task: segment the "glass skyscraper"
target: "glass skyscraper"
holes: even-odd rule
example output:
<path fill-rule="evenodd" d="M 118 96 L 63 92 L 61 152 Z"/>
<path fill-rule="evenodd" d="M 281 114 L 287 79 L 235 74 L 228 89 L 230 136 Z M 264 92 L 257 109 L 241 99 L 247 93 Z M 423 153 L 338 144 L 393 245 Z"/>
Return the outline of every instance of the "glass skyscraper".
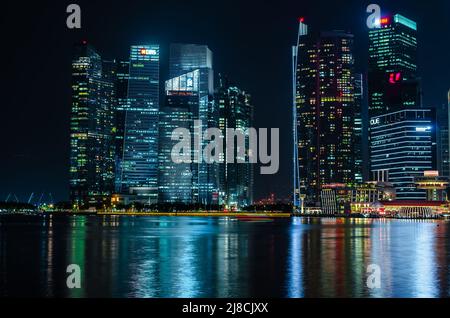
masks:
<path fill-rule="evenodd" d="M 115 79 L 116 83 L 116 102 L 114 126 L 115 142 L 115 193 L 122 193 L 122 171 L 124 148 L 125 124 L 126 112 L 129 106 L 128 95 L 129 61 L 118 61 L 116 65 L 116 75 Z"/>
<path fill-rule="evenodd" d="M 385 17 L 381 19 L 379 28 L 369 30 L 369 76 L 368 80 L 369 94 L 369 114 L 371 117 L 397 110 L 399 106 L 411 107 L 415 101 L 410 95 L 414 95 L 418 90 L 417 73 L 417 24 L 413 21 L 401 15 L 397 14 L 391 17 Z M 396 84 L 393 90 L 392 84 Z"/>
<path fill-rule="evenodd" d="M 200 72 L 197 68 L 197 70 L 178 76 L 166 81 L 165 88 L 165 107 L 161 109 L 160 116 L 160 134 L 159 173 L 159 197 L 158 201 L 161 203 L 175 203 L 194 204 L 198 203 L 198 163 L 193 162 L 193 159 L 196 151 L 194 147 L 194 124 L 195 114 L 198 110 L 199 104 L 199 78 Z M 171 156 L 172 150 L 175 144 L 179 142 L 178 140 L 172 140 L 172 132 L 178 128 L 185 128 L 190 134 L 190 152 L 187 154 L 192 162 L 189 163 L 175 163 Z"/>
<path fill-rule="evenodd" d="M 158 132 L 159 110 L 159 81 L 160 49 L 158 44 L 132 46 L 130 53 L 128 87 L 128 107 L 125 114 L 125 124 L 122 172 L 121 180 L 122 184 L 121 193 L 135 195 L 135 200 L 148 203 L 156 203 L 158 195 Z"/>
<path fill-rule="evenodd" d="M 253 166 L 249 161 L 249 138 L 248 129 L 252 127 L 253 115 L 253 107 L 250 100 L 250 95 L 245 92 L 234 85 L 230 85 L 225 78 L 220 77 L 220 83 L 216 93 L 216 103 L 219 109 L 219 127 L 222 131 L 224 135 L 224 147 L 226 147 L 228 138 L 227 129 L 232 128 L 245 134 L 245 157 L 240 159 L 247 161 L 244 163 L 237 163 L 238 153 L 238 149 L 236 146 L 234 153 L 229 155 L 233 156 L 233 163 L 225 152 L 224 163 L 219 164 L 219 181 L 220 203 L 225 205 L 229 208 L 241 208 L 252 204 L 253 200 Z"/>
<path fill-rule="evenodd" d="M 101 57 L 93 47 L 84 42 L 75 46 L 72 62 L 72 100 L 70 126 L 70 194 L 73 204 L 79 207 L 85 205 L 100 205 L 107 202 L 114 189 L 114 136 L 112 131 L 114 116 L 115 88 L 114 83 L 111 79 L 114 75 L 114 69 L 109 62 L 102 62 Z"/>
<path fill-rule="evenodd" d="M 450 121 L 450 89 L 447 95 L 447 103 L 442 105 L 437 111 L 438 137 L 438 168 L 440 175 L 445 177 L 450 178 Z"/>
<path fill-rule="evenodd" d="M 320 195 L 323 185 L 338 183 L 343 184 L 353 183 L 355 176 L 354 140 L 355 106 L 355 88 L 353 48 L 353 35 L 341 31 L 316 33 L 310 33 L 302 20 L 299 25 L 298 45 L 293 48 L 294 102 L 294 205 L 299 206 L 303 197 L 306 206 L 316 206 L 320 204 Z"/>
<path fill-rule="evenodd" d="M 199 103 L 193 114 L 195 120 L 200 120 L 202 127 L 199 127 L 203 133 L 208 127 L 217 127 L 218 113 L 214 100 L 213 54 L 206 45 L 186 44 L 170 44 L 169 67 L 169 72 L 170 78 L 175 78 L 179 76 L 195 70 L 199 70 L 199 84 L 198 93 Z M 218 203 L 218 165 L 202 162 L 198 164 L 198 171 L 194 178 L 198 185 L 198 203 L 206 205 Z M 202 144 L 203 149 L 207 141 Z"/>
<path fill-rule="evenodd" d="M 354 174 L 355 172 L 354 181 L 358 183 L 363 183 L 363 168 L 364 164 L 363 157 L 363 151 L 364 147 L 363 138 L 363 116 L 364 94 L 364 88 L 363 75 L 359 73 L 355 75 L 355 90 L 354 95 L 355 99 L 354 122 L 353 128 L 354 130 L 353 151 L 355 159 L 354 164 L 355 162 Z"/>
<path fill-rule="evenodd" d="M 436 165 L 435 159 L 436 135 L 434 122 L 435 120 L 435 114 L 434 110 L 428 109 L 406 109 L 371 118 L 371 138 L 370 142 L 372 171 L 374 180 L 392 183 L 396 189 L 396 196 L 398 200 L 426 200 L 426 195 L 425 191 L 416 189 L 415 182 L 415 178 L 422 177 L 425 171 L 430 170 L 434 170 Z"/>
<path fill-rule="evenodd" d="M 370 163 L 371 179 L 377 181 L 389 181 L 393 184 L 397 192 L 397 200 L 425 200 L 426 196 L 422 190 L 415 189 L 414 178 L 422 176 L 425 170 L 436 169 L 436 135 L 438 131 L 434 109 L 422 108 L 420 82 L 417 75 L 417 23 L 401 15 L 397 15 L 382 18 L 379 27 L 369 31 L 369 81 Z"/>

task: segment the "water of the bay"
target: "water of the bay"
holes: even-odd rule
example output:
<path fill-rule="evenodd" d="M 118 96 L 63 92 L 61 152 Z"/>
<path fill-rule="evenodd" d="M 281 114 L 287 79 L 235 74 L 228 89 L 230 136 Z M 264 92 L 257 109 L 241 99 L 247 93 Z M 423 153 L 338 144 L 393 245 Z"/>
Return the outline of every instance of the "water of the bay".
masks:
<path fill-rule="evenodd" d="M 317 218 L 290 218 L 267 221 L 247 221 L 223 217 L 110 217 L 88 216 L 0 216 L 0 296 L 81 297 L 450 297 L 450 223 L 446 221 Z M 66 282 L 69 275 L 66 270 L 70 264 L 79 265 L 81 270 L 81 289 L 68 289 Z M 372 263 L 380 268 L 380 288 L 368 288 L 367 281 L 372 272 L 367 270 Z"/>

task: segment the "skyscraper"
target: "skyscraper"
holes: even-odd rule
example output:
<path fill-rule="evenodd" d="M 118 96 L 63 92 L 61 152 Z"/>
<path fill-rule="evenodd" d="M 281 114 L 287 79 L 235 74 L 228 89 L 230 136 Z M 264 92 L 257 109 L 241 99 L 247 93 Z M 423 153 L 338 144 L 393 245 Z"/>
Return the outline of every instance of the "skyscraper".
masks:
<path fill-rule="evenodd" d="M 385 17 L 381 19 L 379 28 L 369 30 L 369 76 L 368 80 L 369 98 L 369 115 L 372 117 L 388 112 L 398 110 L 401 106 L 409 107 L 414 106 L 418 92 L 417 71 L 417 24 L 413 21 L 401 15 L 397 14 L 392 17 Z"/>
<path fill-rule="evenodd" d="M 304 203 L 309 206 L 315 206 L 319 204 L 321 190 L 324 185 L 336 183 L 346 184 L 354 182 L 354 156 L 353 152 L 355 96 L 354 79 L 353 35 L 340 31 L 316 33 L 309 33 L 306 25 L 300 20 L 298 44 L 293 50 L 294 74 L 294 175 L 294 204 L 298 207 L 304 195 Z"/>
<path fill-rule="evenodd" d="M 438 135 L 438 169 L 441 176 L 445 177 L 450 178 L 450 129 L 449 131 L 450 123 L 450 89 L 447 95 L 447 103 L 442 105 L 442 107 L 438 108 L 437 113 Z"/>
<path fill-rule="evenodd" d="M 248 129 L 252 127 L 253 115 L 253 107 L 250 100 L 250 95 L 245 92 L 234 85 L 230 85 L 226 79 L 221 76 L 219 86 L 217 90 L 215 99 L 219 109 L 219 127 L 222 131 L 224 135 L 224 145 L 226 148 L 228 137 L 227 129 L 231 128 L 241 132 L 245 135 L 245 145 L 246 153 L 244 159 L 246 163 L 237 163 L 238 150 L 235 146 L 234 153 L 230 154 L 225 153 L 224 162 L 219 165 L 219 190 L 221 203 L 231 208 L 241 208 L 252 204 L 253 200 L 253 172 L 252 165 L 249 161 L 249 156 L 248 152 L 249 146 L 249 138 Z M 228 159 L 228 154 L 234 157 Z"/>
<path fill-rule="evenodd" d="M 434 120 L 435 122 L 435 113 L 433 109 L 418 108 L 413 109 L 406 109 L 374 117 L 371 120 L 371 138 L 370 142 L 372 171 L 374 180 L 382 182 L 389 182 L 393 184 L 396 190 L 396 196 L 398 200 L 426 200 L 426 192 L 415 188 L 415 178 L 423 176 L 424 171 L 434 170 L 436 165 L 435 158 L 435 147 L 436 145 Z"/>
<path fill-rule="evenodd" d="M 363 139 L 363 116 L 364 94 L 364 88 L 363 75 L 359 73 L 355 75 L 355 89 L 354 96 L 355 100 L 354 121 L 353 127 L 354 131 L 353 150 L 355 160 L 354 163 L 355 164 L 354 171 L 354 181 L 358 183 L 363 183 L 363 170 L 364 166 L 363 155 L 364 144 Z"/>
<path fill-rule="evenodd" d="M 118 61 L 116 65 L 116 75 L 115 79 L 116 83 L 116 102 L 114 126 L 115 142 L 115 193 L 122 193 L 122 170 L 124 150 L 125 123 L 126 113 L 129 107 L 128 92 L 129 67 L 130 65 L 129 61 Z"/>
<path fill-rule="evenodd" d="M 436 169 L 436 121 L 434 109 L 423 108 L 421 98 L 420 80 L 417 75 L 417 23 L 403 16 L 397 14 L 391 17 L 385 17 L 381 19 L 379 27 L 369 31 L 369 77 L 370 167 L 372 180 L 379 181 L 388 181 L 393 184 L 397 192 L 397 200 L 426 200 L 425 192 L 415 188 L 414 178 L 423 175 L 424 171 Z"/>
<path fill-rule="evenodd" d="M 165 84 L 165 107 L 161 109 L 160 116 L 160 138 L 159 167 L 159 196 L 158 201 L 162 203 L 177 203 L 194 204 L 198 203 L 198 163 L 192 162 L 196 151 L 194 147 L 194 118 L 199 106 L 199 80 L 200 70 L 196 70 L 170 79 Z M 191 163 L 175 163 L 171 155 L 173 147 L 180 141 L 172 139 L 172 132 L 178 128 L 183 128 L 190 132 L 191 141 L 190 145 L 191 151 L 188 153 Z"/>
<path fill-rule="evenodd" d="M 134 195 L 136 200 L 148 203 L 156 203 L 158 195 L 158 132 L 159 110 L 159 45 L 155 44 L 148 45 L 136 45 L 131 47 L 127 98 L 129 103 L 125 116 L 124 151 L 122 169 L 122 193 Z"/>
<path fill-rule="evenodd" d="M 209 48 L 205 45 L 187 44 L 170 44 L 169 69 L 169 74 L 171 79 L 195 70 L 199 70 L 199 90 L 198 94 L 199 102 L 198 107 L 194 112 L 194 119 L 200 121 L 202 125 L 201 131 L 205 131 L 209 127 L 217 127 L 218 114 L 214 99 L 213 55 Z M 198 200 L 200 204 L 208 205 L 214 203 L 218 203 L 218 164 L 208 164 L 202 161 L 198 165 L 198 172 L 194 178 L 198 183 Z M 204 148 L 206 141 L 200 147 Z"/>
<path fill-rule="evenodd" d="M 84 42 L 76 45 L 72 61 L 72 100 L 70 130 L 70 194 L 72 202 L 77 206 L 86 205 L 97 205 L 107 202 L 113 190 L 114 174 L 114 138 L 112 130 L 113 126 L 114 103 L 115 99 L 114 94 L 115 90 L 114 83 L 111 79 L 114 70 L 108 62 L 103 63 L 100 56 L 93 47 Z"/>

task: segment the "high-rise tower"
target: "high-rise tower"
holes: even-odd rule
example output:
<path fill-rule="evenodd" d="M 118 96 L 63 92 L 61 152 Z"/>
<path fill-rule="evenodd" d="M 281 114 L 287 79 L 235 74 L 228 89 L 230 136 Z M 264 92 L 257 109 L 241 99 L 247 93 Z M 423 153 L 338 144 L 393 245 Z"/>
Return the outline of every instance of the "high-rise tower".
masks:
<path fill-rule="evenodd" d="M 194 111 L 194 120 L 200 120 L 202 127 L 197 127 L 203 132 L 209 127 L 217 127 L 218 114 L 217 107 L 214 102 L 213 54 L 206 45 L 186 44 L 170 44 L 169 69 L 169 74 L 171 79 L 195 70 L 199 70 L 199 83 L 198 94 L 199 102 L 198 106 Z M 198 174 L 193 176 L 198 185 L 198 203 L 206 205 L 214 204 L 218 203 L 218 166 L 216 163 L 208 164 L 202 161 L 198 165 Z M 205 145 L 206 141 L 201 146 L 202 150 Z"/>
<path fill-rule="evenodd" d="M 253 200 L 253 170 L 252 165 L 249 161 L 249 136 L 248 129 L 252 127 L 253 115 L 253 108 L 250 95 L 236 86 L 229 83 L 225 78 L 221 77 L 219 86 L 217 90 L 215 99 L 219 109 L 219 127 L 222 131 L 224 135 L 224 145 L 226 148 L 228 139 L 231 138 L 228 134 L 227 129 L 234 129 L 242 133 L 245 137 L 245 155 L 241 159 L 245 160 L 245 164 L 236 162 L 238 154 L 237 147 L 234 147 L 234 154 L 225 153 L 224 158 L 224 163 L 219 164 L 219 187 L 221 203 L 231 208 L 241 208 L 252 204 Z M 234 158 L 227 158 L 231 156 Z"/>
<path fill-rule="evenodd" d="M 70 194 L 72 202 L 77 206 L 88 205 L 100 205 L 107 202 L 113 190 L 114 180 L 114 136 L 112 131 L 114 115 L 115 88 L 114 83 L 111 79 L 113 69 L 109 67 L 108 63 L 103 64 L 100 56 L 93 47 L 84 42 L 76 46 L 72 61 L 72 102 L 70 128 Z"/>
<path fill-rule="evenodd" d="M 124 150 L 122 169 L 122 193 L 134 195 L 137 201 L 156 204 L 158 195 L 158 137 L 159 103 L 159 45 L 155 44 L 132 46 L 130 53 L 128 87 L 128 108 L 125 115 Z"/>
<path fill-rule="evenodd" d="M 353 35 L 340 31 L 316 33 L 309 33 L 306 25 L 300 20 L 298 44 L 293 50 L 294 59 L 294 145 L 294 205 L 299 206 L 301 197 L 305 196 L 305 205 L 314 206 L 318 204 L 321 190 L 324 185 L 336 183 L 347 184 L 354 181 L 354 156 L 353 152 L 355 93 L 354 78 Z"/>
<path fill-rule="evenodd" d="M 369 75 L 368 79 L 369 101 L 369 113 L 370 117 L 376 116 L 388 112 L 397 110 L 402 107 L 407 107 L 416 106 L 418 93 L 417 68 L 417 24 L 413 21 L 401 15 L 397 14 L 391 17 L 385 17 L 380 20 L 380 27 L 369 30 Z"/>
<path fill-rule="evenodd" d="M 436 125 L 435 110 L 423 107 L 421 99 L 420 81 L 417 74 L 417 23 L 401 15 L 397 15 L 382 18 L 378 27 L 369 31 L 369 66 L 368 81 L 369 97 L 370 163 L 371 179 L 377 181 L 387 181 L 392 183 L 397 191 L 397 200 L 426 200 L 425 191 L 415 188 L 415 178 L 423 175 L 424 171 L 436 169 Z"/>

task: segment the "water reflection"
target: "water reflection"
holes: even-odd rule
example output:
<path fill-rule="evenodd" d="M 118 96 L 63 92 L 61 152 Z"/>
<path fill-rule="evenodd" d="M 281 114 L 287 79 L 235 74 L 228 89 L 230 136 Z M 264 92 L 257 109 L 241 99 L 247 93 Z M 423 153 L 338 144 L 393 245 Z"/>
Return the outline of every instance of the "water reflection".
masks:
<path fill-rule="evenodd" d="M 296 218 L 262 222 L 243 222 L 232 218 L 158 217 L 65 217 L 61 216 L 45 217 L 1 216 L 0 221 L 0 296 L 91 297 L 347 297 L 449 297 L 449 227 L 447 222 L 437 221 Z M 82 271 L 82 289 L 68 289 L 66 285 L 66 267 L 71 264 L 78 264 Z M 372 263 L 381 267 L 381 289 L 367 288 L 367 269 Z"/>

